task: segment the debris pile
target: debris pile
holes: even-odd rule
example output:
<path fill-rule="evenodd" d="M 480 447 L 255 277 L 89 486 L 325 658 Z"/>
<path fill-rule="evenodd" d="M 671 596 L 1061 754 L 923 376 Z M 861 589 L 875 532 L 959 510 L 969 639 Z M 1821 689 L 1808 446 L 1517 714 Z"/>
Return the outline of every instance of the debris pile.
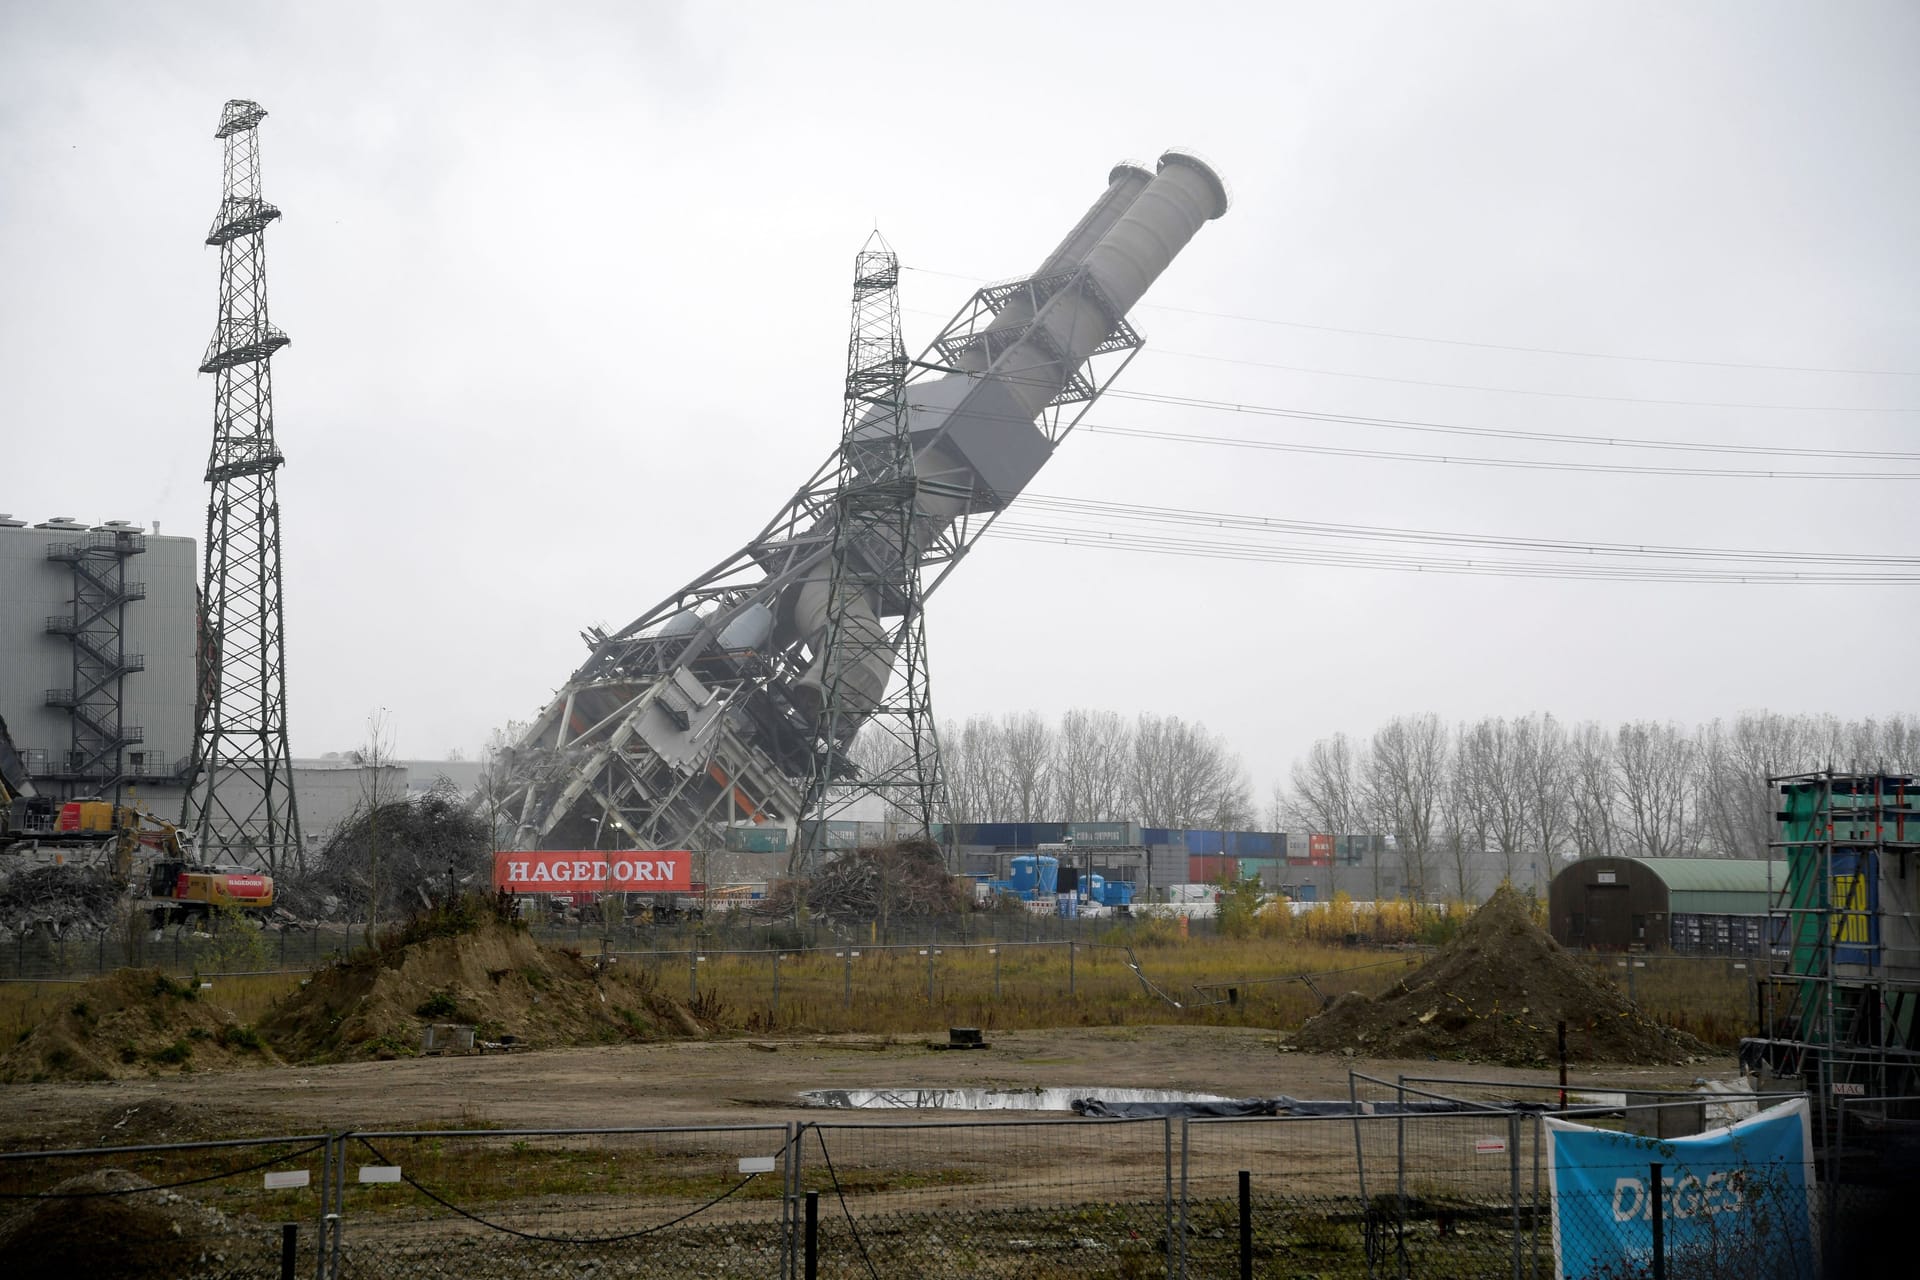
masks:
<path fill-rule="evenodd" d="M 883 926 L 888 919 L 949 916 L 965 910 L 969 904 L 963 883 L 947 871 L 939 847 L 927 841 L 904 841 L 846 851 L 823 864 L 811 877 L 777 883 L 757 907 L 756 913 L 769 918 L 791 918 L 800 902 L 811 916 L 834 923 L 879 921 Z"/>
<path fill-rule="evenodd" d="M 431 906 L 459 888 L 486 881 L 493 839 L 486 819 L 470 811 L 456 789 L 444 779 L 422 796 L 363 803 L 339 824 L 302 874 L 281 876 L 276 883 L 276 899 L 295 919 L 365 921 L 373 898 L 379 897 L 377 919 L 394 919 Z"/>
<path fill-rule="evenodd" d="M 172 978 L 156 969 L 123 969 L 76 987 L 57 1013 L 40 1021 L 0 1056 L 0 1081 L 17 1082 L 55 1079 L 103 1080 L 155 1074 L 276 1064 L 278 1060 L 254 1030 L 201 995 L 194 982 Z"/>
<path fill-rule="evenodd" d="M 100 1276 L 174 1278 L 277 1274 L 278 1227 L 225 1213 L 169 1191 L 147 1190 L 153 1184 L 125 1170 L 108 1168 L 70 1178 L 48 1189 L 48 1198 L 30 1201 L 0 1219 L 0 1272 L 13 1280 L 69 1280 L 79 1268 Z"/>
<path fill-rule="evenodd" d="M 1376 999 L 1349 992 L 1307 1022 L 1290 1042 L 1299 1048 L 1329 1052 L 1350 1051 L 1372 1057 L 1426 1057 L 1535 1066 L 1557 1056 L 1557 1022 L 1567 1022 L 1570 1055 L 1613 1063 L 1656 1064 L 1680 1062 L 1711 1051 L 1688 1034 L 1652 1022 L 1610 982 L 1571 957 L 1534 922 L 1523 898 L 1505 885 L 1478 910 L 1430 962 Z"/>
<path fill-rule="evenodd" d="M 683 1004 L 659 993 L 648 970 L 624 962 L 605 966 L 573 949 L 542 946 L 513 917 L 510 901 L 468 895 L 417 915 L 373 948 L 316 973 L 261 1021 L 261 1031 L 284 1057 L 303 1062 L 410 1056 L 421 1051 L 423 1023 L 472 1025 L 481 1043 L 537 1048 L 704 1034 L 715 1028 Z"/>
<path fill-rule="evenodd" d="M 23 868 L 0 877 L 0 938 L 91 936 L 113 928 L 121 916 L 122 891 L 97 869 L 48 865 Z"/>

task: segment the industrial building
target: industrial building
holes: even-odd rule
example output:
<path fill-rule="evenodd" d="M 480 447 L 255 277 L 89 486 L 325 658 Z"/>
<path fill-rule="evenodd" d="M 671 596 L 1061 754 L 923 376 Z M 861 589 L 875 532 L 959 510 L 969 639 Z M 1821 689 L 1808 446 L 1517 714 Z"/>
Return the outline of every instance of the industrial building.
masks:
<path fill-rule="evenodd" d="M 169 536 L 122 519 L 93 525 L 63 516 L 35 523 L 0 514 L 0 713 L 35 791 L 53 797 L 137 798 L 159 813 L 178 812 L 194 739 L 197 624 L 196 545 L 191 537 Z"/>
<path fill-rule="evenodd" d="M 1786 885 L 1786 865 L 1778 861 L 1694 858 L 1594 857 L 1575 861 L 1555 875 L 1549 887 L 1549 927 L 1553 938 L 1570 949 L 1754 955 L 1765 950 L 1770 899 Z"/>

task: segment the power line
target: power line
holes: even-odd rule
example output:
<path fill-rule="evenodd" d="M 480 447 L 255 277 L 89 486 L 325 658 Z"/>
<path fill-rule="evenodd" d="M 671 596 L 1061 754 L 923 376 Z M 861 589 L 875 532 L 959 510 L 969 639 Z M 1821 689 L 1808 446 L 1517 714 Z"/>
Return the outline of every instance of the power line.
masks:
<path fill-rule="evenodd" d="M 1585 473 L 1712 478 L 1794 480 L 1920 480 L 1920 472 L 1895 472 L 1866 469 L 1851 471 L 1822 471 L 1656 466 L 1598 463 L 1556 462 L 1471 455 L 1461 456 L 1330 446 L 1086 424 L 1081 422 L 1077 430 L 1094 434 L 1168 442 L 1305 454 L 1319 456 L 1347 457 L 1458 466 Z"/>
<path fill-rule="evenodd" d="M 1409 342 L 1588 359 L 1702 367 L 1859 376 L 1920 377 L 1920 371 L 1815 366 L 1610 353 L 1587 350 L 1498 343 L 1345 327 L 1177 306 L 1172 304 L 1141 302 L 1140 306 L 1169 312 L 1264 325 Z M 985 278 L 918 267 L 902 267 L 921 274 L 952 279 L 977 285 L 986 283 Z"/>
<path fill-rule="evenodd" d="M 1472 547 L 1508 550 L 1656 559 L 1727 560 L 1745 562 L 1920 567 L 1920 557 L 1832 552 L 1787 551 L 1530 537 L 1312 521 L 1028 493 L 1019 498 L 1019 508 L 1093 519 L 1245 529 L 1318 538 Z"/>
<path fill-rule="evenodd" d="M 1765 411 L 1899 414 L 1920 413 L 1920 407 L 1780 404 L 1768 402 L 1688 400 L 1493 386 L 1362 373 L 1171 350 L 1148 346 L 1147 352 L 1184 358 L 1267 368 L 1312 375 L 1446 389 L 1602 402 Z"/>
<path fill-rule="evenodd" d="M 1240 562 L 1274 563 L 1456 575 L 1654 583 L 1770 585 L 1920 585 L 1920 574 L 1809 572 L 1760 569 L 1736 570 L 1688 566 L 1598 565 L 1409 555 L 1173 537 L 1001 521 L 986 536 L 1014 542 L 1102 548 L 1141 553 Z"/>
<path fill-rule="evenodd" d="M 1110 389 L 1102 394 L 1111 398 L 1227 412 L 1406 431 L 1531 441 L 1543 443 L 1635 448 L 1690 452 L 1888 461 L 1920 461 L 1920 452 L 1816 448 L 1676 440 L 1647 437 L 1546 432 L 1294 409 L 1173 394 Z"/>

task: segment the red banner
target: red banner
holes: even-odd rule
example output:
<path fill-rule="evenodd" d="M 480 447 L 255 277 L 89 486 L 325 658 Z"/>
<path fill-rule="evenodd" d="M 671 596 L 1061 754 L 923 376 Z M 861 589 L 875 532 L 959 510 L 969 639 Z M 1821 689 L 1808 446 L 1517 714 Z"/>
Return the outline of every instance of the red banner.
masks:
<path fill-rule="evenodd" d="M 493 888 L 526 894 L 559 893 L 690 891 L 691 885 L 691 854 L 687 851 L 519 851 L 494 853 Z"/>

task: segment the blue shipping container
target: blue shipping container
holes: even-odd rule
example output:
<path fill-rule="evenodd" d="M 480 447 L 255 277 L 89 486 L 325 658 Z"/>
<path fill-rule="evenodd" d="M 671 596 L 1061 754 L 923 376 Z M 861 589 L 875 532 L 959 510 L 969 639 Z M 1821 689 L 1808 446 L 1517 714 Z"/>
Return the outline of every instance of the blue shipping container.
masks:
<path fill-rule="evenodd" d="M 1190 830 L 1185 833 L 1187 853 L 1195 856 L 1220 855 L 1225 853 L 1225 833 L 1215 830 Z"/>

